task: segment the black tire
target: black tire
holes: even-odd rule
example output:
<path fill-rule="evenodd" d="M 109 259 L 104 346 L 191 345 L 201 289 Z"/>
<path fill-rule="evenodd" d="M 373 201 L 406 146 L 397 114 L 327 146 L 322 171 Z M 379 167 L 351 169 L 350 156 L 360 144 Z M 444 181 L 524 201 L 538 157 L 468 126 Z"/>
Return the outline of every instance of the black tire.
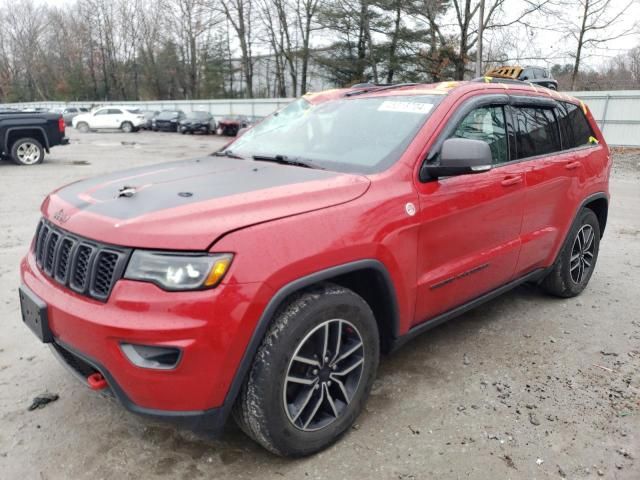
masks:
<path fill-rule="evenodd" d="M 77 130 L 78 130 L 83 133 L 88 133 L 90 130 L 89 125 L 85 122 L 79 122 L 76 126 Z"/>
<path fill-rule="evenodd" d="M 41 143 L 37 139 L 26 137 L 16 140 L 11 147 L 11 158 L 17 165 L 28 166 L 35 165 L 40 163 L 44 160 L 45 152 Z"/>
<path fill-rule="evenodd" d="M 187 130 L 183 129 L 179 132 L 181 132 L 181 134 L 185 135 L 187 132 Z"/>
<path fill-rule="evenodd" d="M 121 124 L 120 129 L 125 133 L 132 133 L 134 130 L 134 128 L 131 122 L 126 121 Z"/>
<path fill-rule="evenodd" d="M 564 245 L 551 271 L 541 282 L 541 287 L 548 293 L 559 297 L 568 298 L 579 295 L 586 287 L 595 268 L 599 251 L 600 227 L 597 217 L 593 211 L 584 207 L 579 213 L 577 218 L 568 235 Z M 586 232 L 591 233 L 585 241 Z"/>
<path fill-rule="evenodd" d="M 368 304 L 353 291 L 334 284 L 323 284 L 293 295 L 277 313 L 254 359 L 253 364 L 234 408 L 233 415 L 240 428 L 249 436 L 268 450 L 278 455 L 298 457 L 315 453 L 329 446 L 349 429 L 361 411 L 371 389 L 377 370 L 379 359 L 379 338 L 376 320 Z M 311 356 L 310 350 L 300 350 L 309 346 L 321 348 L 324 344 L 325 359 L 314 356 L 320 370 L 304 362 L 293 360 L 294 355 Z M 300 385 L 290 380 L 295 372 L 296 376 L 314 380 L 314 385 Z M 292 420 L 295 399 L 307 398 Z M 329 341 L 325 343 L 325 327 Z M 327 349 L 326 344 L 336 347 Z M 288 402 L 292 393 L 295 398 Z M 359 348 L 348 354 L 355 347 Z"/>

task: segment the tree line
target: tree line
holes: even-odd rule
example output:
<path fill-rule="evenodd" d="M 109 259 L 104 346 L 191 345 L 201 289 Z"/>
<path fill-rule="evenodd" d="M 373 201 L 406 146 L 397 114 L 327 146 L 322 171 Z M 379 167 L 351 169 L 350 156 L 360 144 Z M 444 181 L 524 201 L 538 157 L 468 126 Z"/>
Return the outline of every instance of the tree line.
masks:
<path fill-rule="evenodd" d="M 0 6 L 0 101 L 181 99 L 277 97 L 296 96 L 308 91 L 314 79 L 321 76 L 327 85 L 344 86 L 367 81 L 379 83 L 454 80 L 470 78 L 489 66 L 514 62 L 551 65 L 563 88 L 640 88 L 640 46 L 627 51 L 596 69 L 585 66 L 592 54 L 617 39 L 637 33 L 638 24 L 629 23 L 625 14 L 632 5 L 608 0 L 509 0 L 509 9 L 506 0 L 76 0 L 59 7 L 33 0 L 5 1 Z M 543 38 L 551 30 L 566 46 L 555 61 L 536 49 L 534 40 Z"/>

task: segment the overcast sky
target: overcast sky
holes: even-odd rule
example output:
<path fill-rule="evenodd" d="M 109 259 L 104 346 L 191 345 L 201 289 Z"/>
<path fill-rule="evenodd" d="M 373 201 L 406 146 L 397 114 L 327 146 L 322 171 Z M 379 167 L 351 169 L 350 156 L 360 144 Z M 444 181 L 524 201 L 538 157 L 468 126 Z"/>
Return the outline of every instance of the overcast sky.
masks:
<path fill-rule="evenodd" d="M 566 33 L 559 32 L 560 26 L 558 20 L 555 16 L 536 15 L 528 17 L 529 21 L 539 27 L 545 27 L 528 30 L 527 34 L 522 26 L 514 26 L 507 29 L 487 32 L 485 39 L 485 57 L 490 54 L 493 45 L 504 44 L 505 36 L 510 40 L 510 54 L 513 58 L 512 63 L 530 64 L 538 64 L 545 63 L 550 66 L 556 63 L 572 63 L 573 61 L 568 52 L 574 50 L 575 41 L 566 38 Z M 595 66 L 603 64 L 611 58 L 633 47 L 640 45 L 640 32 L 613 40 L 606 44 L 606 48 L 594 49 L 589 49 L 583 58 L 583 66 Z M 608 32 L 608 36 L 615 36 L 617 32 L 625 31 L 635 23 L 640 23 L 640 0 L 611 0 L 611 9 L 617 11 L 631 3 L 617 28 Z M 506 20 L 512 19 L 522 10 L 526 0 L 506 0 Z M 63 8 L 75 2 L 75 0 L 39 0 L 45 3 Z M 565 14 L 573 18 L 577 25 L 580 20 L 580 12 L 577 8 L 574 12 L 565 12 Z M 456 18 L 451 15 L 450 19 L 445 19 L 442 23 L 454 22 Z M 324 43 L 319 35 L 317 41 Z M 488 4 L 492 1 L 487 0 Z"/>

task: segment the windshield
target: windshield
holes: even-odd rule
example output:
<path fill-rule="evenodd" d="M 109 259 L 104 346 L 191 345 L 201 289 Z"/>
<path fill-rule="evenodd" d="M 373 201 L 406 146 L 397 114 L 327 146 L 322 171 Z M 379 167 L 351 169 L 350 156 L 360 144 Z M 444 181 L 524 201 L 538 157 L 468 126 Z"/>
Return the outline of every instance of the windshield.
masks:
<path fill-rule="evenodd" d="M 235 154 L 249 158 L 253 156 L 282 156 L 292 159 L 305 160 L 322 168 L 346 172 L 371 173 L 382 171 L 398 159 L 428 117 L 433 108 L 439 102 L 440 96 L 403 96 L 363 98 L 345 98 L 314 105 L 303 99 L 297 100 L 245 133 L 228 148 Z"/>
<path fill-rule="evenodd" d="M 158 113 L 157 119 L 164 120 L 169 120 L 178 117 L 178 112 L 174 111 L 164 111 L 159 114 Z"/>
<path fill-rule="evenodd" d="M 209 118 L 209 113 L 205 112 L 193 112 L 189 114 L 188 113 L 188 118 L 191 119 L 201 120 L 205 120 Z"/>

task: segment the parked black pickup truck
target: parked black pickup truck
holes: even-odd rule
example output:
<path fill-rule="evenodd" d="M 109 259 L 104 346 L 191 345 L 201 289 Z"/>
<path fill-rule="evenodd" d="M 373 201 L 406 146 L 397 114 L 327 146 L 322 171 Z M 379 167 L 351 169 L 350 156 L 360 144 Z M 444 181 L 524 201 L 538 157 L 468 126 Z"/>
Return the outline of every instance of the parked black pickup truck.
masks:
<path fill-rule="evenodd" d="M 60 114 L 52 113 L 36 113 L 16 111 L 0 111 L 0 145 L 2 157 L 9 158 L 19 165 L 34 165 L 42 162 L 46 153 L 50 153 L 50 148 L 59 145 L 67 145 L 69 141 L 65 134 L 65 123 L 63 118 Z"/>

